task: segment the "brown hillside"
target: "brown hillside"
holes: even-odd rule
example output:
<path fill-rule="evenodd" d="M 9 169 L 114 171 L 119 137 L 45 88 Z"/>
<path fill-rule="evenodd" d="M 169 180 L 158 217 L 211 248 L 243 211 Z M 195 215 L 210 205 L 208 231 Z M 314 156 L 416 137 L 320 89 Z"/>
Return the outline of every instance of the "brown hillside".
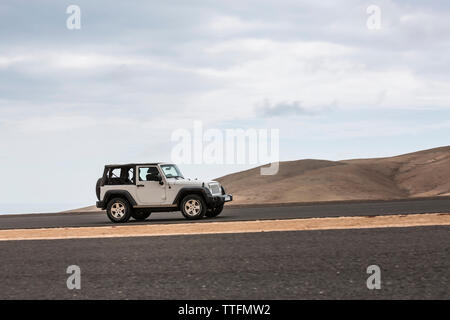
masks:
<path fill-rule="evenodd" d="M 366 199 L 397 199 L 401 198 L 450 195 L 450 146 L 386 158 L 346 160 L 340 161 L 310 160 L 304 160 L 281 162 L 278 174 L 273 176 L 260 176 L 260 167 L 228 175 L 218 179 L 234 197 L 233 204 L 262 203 L 276 203 Z"/>

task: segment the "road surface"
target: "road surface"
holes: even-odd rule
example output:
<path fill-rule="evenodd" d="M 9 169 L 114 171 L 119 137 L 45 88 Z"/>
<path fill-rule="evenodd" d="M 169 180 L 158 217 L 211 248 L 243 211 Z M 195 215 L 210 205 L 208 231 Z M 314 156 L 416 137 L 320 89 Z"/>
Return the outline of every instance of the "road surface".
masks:
<path fill-rule="evenodd" d="M 191 221 L 188 223 L 231 221 L 243 221 L 265 219 L 282 219 L 328 217 L 349 216 L 364 216 L 421 213 L 445 213 L 450 212 L 450 197 L 439 199 L 431 199 L 367 202 L 353 202 L 288 206 L 249 208 L 226 208 L 219 217 L 212 219 L 205 219 L 198 221 Z M 35 228 L 74 227 L 91 227 L 112 225 L 105 213 L 65 213 L 20 215 L 0 215 L 0 229 Z M 172 213 L 154 213 L 144 222 L 138 222 L 131 219 L 129 224 L 186 223 L 180 212 Z"/>
<path fill-rule="evenodd" d="M 0 299 L 239 299 L 450 299 L 450 227 L 435 226 L 427 227 L 281 232 L 126 238 L 22 241 L 0 241 Z M 69 290 L 66 285 L 67 276 L 66 269 L 69 265 L 78 265 L 81 270 L 81 289 Z M 369 276 L 366 272 L 369 265 L 378 265 L 381 270 L 381 290 L 369 290 L 365 284 Z"/>

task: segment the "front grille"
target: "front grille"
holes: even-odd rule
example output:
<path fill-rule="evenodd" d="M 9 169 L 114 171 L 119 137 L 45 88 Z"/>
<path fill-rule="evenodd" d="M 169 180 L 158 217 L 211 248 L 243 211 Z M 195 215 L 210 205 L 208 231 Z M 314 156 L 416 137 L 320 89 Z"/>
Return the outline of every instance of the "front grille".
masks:
<path fill-rule="evenodd" d="M 217 184 L 212 184 L 210 185 L 211 193 L 214 194 L 221 194 L 221 189 L 219 185 Z"/>

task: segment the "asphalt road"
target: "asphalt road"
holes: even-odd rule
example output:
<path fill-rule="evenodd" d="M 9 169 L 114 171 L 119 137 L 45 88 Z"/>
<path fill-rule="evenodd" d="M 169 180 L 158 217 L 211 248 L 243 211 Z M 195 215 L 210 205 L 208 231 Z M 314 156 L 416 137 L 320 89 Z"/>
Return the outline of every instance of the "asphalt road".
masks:
<path fill-rule="evenodd" d="M 274 207 L 270 206 L 255 208 L 226 208 L 220 216 L 214 219 L 205 219 L 191 223 L 219 221 L 237 221 L 271 219 L 281 219 L 350 216 L 363 216 L 420 213 L 433 213 L 450 212 L 450 198 L 391 201 L 354 202 L 285 206 Z M 112 225 L 105 213 L 90 213 L 68 213 L 46 214 L 16 215 L 0 215 L 0 229 L 31 228 L 70 227 L 86 227 Z M 174 223 L 187 223 L 179 211 L 172 213 L 154 213 L 144 222 L 130 221 L 130 223 L 139 224 Z"/>
<path fill-rule="evenodd" d="M 0 299 L 183 299 L 424 299 L 450 299 L 450 226 L 434 226 L 430 227 L 278 232 L 257 233 L 98 239 L 53 240 L 0 242 Z M 81 290 L 69 290 L 66 285 L 67 276 L 66 270 L 69 265 L 78 265 L 81 269 Z M 374 264 L 381 268 L 381 290 L 369 290 L 366 285 L 368 266 Z"/>

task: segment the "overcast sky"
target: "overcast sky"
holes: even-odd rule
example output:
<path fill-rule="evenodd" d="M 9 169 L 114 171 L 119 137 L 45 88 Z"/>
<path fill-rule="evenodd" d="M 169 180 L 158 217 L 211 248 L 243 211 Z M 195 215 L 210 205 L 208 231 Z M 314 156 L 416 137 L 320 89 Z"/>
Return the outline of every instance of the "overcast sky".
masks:
<path fill-rule="evenodd" d="M 1 0 L 0 7 L 0 212 L 38 212 L 92 205 L 95 201 L 94 185 L 105 163 L 130 162 L 169 161 L 174 142 L 170 138 L 176 128 L 192 129 L 194 120 L 201 120 L 206 128 L 280 128 L 280 160 L 315 158 L 335 160 L 359 157 L 388 156 L 450 144 L 450 3 L 446 1 L 387 1 L 269 0 L 185 1 L 15 1 Z M 186 176 L 209 179 L 253 166 L 181 165 Z M 81 7 L 81 30 L 68 30 L 66 8 L 72 4 Z M 368 5 L 377 5 L 381 10 L 381 29 L 371 30 L 366 26 Z"/>

